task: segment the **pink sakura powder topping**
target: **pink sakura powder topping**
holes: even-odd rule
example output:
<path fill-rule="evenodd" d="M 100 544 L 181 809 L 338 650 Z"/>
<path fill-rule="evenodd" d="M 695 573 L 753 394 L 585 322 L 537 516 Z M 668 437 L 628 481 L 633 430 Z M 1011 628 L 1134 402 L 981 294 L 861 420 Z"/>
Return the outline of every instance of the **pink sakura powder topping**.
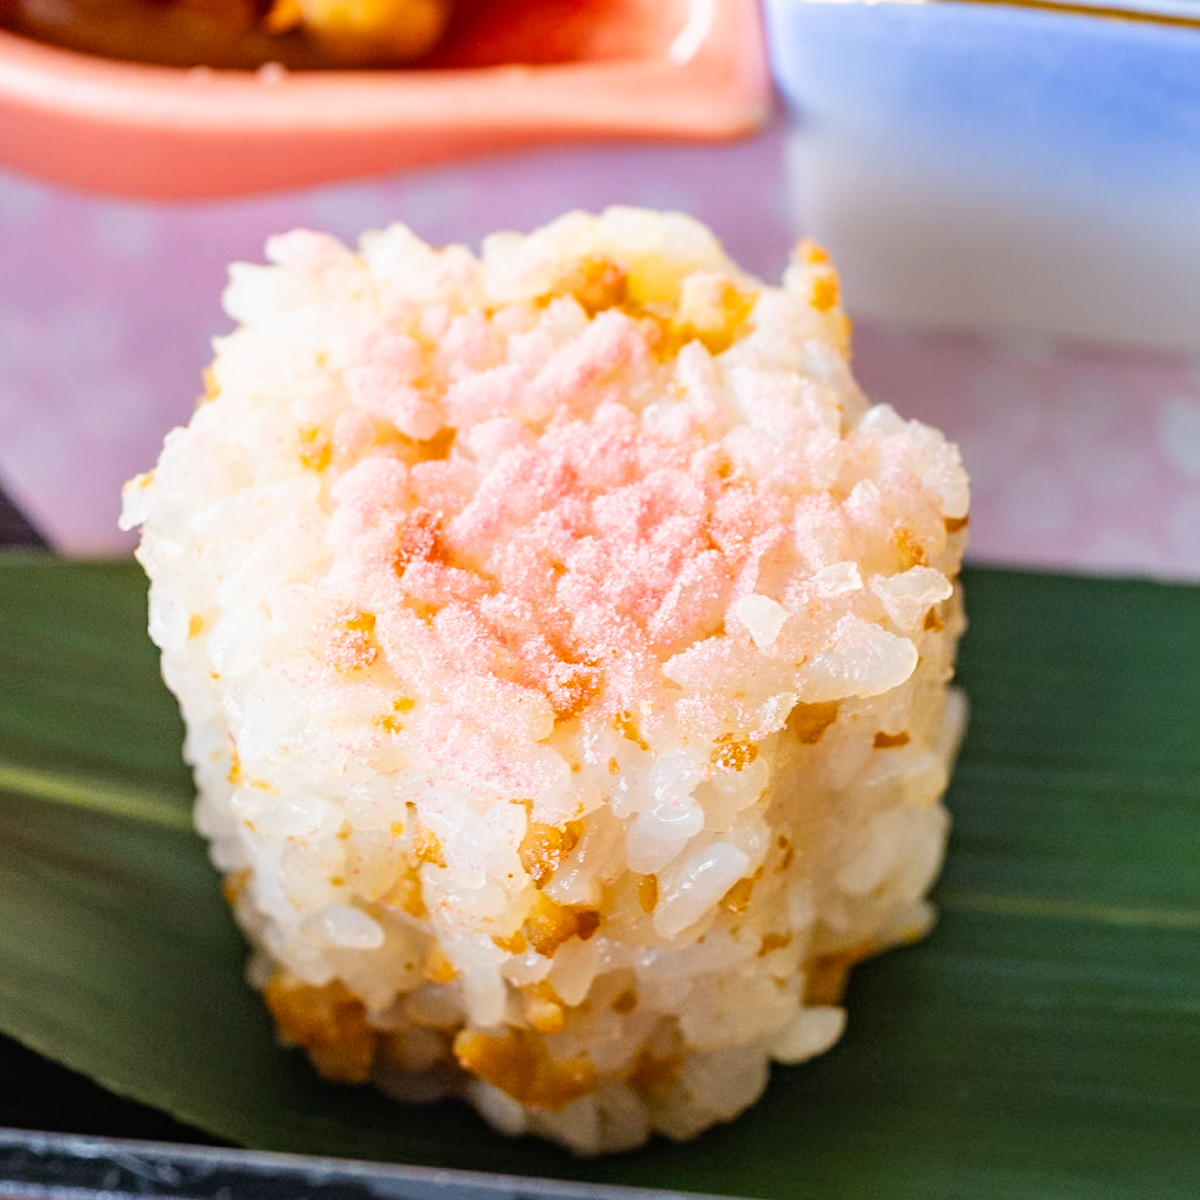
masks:
<path fill-rule="evenodd" d="M 533 381 L 518 388 L 516 367 L 490 367 L 452 383 L 443 405 L 462 419 L 450 456 L 405 468 L 382 449 L 361 460 L 335 484 L 330 540 L 335 559 L 325 589 L 369 608 L 375 620 L 373 635 L 397 673 L 437 694 L 433 681 L 488 676 L 536 693 L 563 720 L 594 704 L 612 714 L 633 710 L 662 691 L 661 663 L 691 642 L 720 632 L 731 597 L 751 589 L 777 546 L 789 544 L 790 498 L 736 477 L 703 426 L 714 418 L 711 384 L 675 406 L 696 409 L 691 420 L 645 422 L 640 414 L 651 387 L 669 378 L 650 352 L 652 331 L 620 312 L 605 313 L 549 357 Z M 470 344 L 488 342 L 477 323 L 459 321 L 460 336 Z M 460 736 L 460 716 L 446 712 L 447 746 Z M 553 416 L 546 424 L 530 425 L 530 408 Z"/>
<path fill-rule="evenodd" d="M 323 364 L 340 407 L 331 417 L 327 503 L 329 567 L 318 591 L 329 612 L 348 613 L 324 664 L 344 674 L 358 663 L 385 666 L 405 696 L 423 704 L 419 728 L 441 779 L 455 778 L 456 748 L 485 733 L 498 758 L 490 777 L 523 794 L 501 761 L 518 710 L 536 714 L 526 744 L 541 742 L 560 723 L 585 714 L 620 731 L 627 717 L 669 703 L 693 730 L 764 729 L 761 704 L 792 689 L 803 660 L 829 646 L 837 612 L 886 625 L 889 612 L 873 579 L 936 563 L 945 549 L 957 469 L 937 435 L 868 405 L 854 387 L 833 337 L 798 292 L 763 290 L 757 308 L 733 316 L 716 352 L 676 312 L 617 303 L 592 314 L 565 294 L 483 307 L 487 287 L 463 275 L 465 258 L 442 259 L 402 238 L 387 243 L 388 254 L 420 259 L 426 272 L 398 273 L 405 285 L 387 283 L 386 263 L 371 263 L 381 291 L 374 314 L 348 309 Z M 341 269 L 327 245 L 300 239 L 283 249 L 313 275 Z M 720 708 L 712 673 L 755 678 L 761 699 Z M 455 696 L 492 698 L 464 709 Z"/>

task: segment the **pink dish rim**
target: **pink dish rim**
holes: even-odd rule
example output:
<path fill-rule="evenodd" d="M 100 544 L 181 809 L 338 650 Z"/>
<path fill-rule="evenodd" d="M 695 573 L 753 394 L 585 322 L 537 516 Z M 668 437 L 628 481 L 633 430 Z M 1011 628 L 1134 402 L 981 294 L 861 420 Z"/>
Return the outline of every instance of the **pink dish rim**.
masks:
<path fill-rule="evenodd" d="M 256 73 L 148 66 L 112 61 L 51 47 L 0 30 L 0 163 L 49 182 L 123 196 L 162 199 L 201 199 L 248 194 L 369 175 L 514 148 L 618 139 L 722 140 L 754 133 L 766 123 L 772 109 L 772 90 L 758 0 L 690 0 L 688 27 L 656 57 L 558 64 L 392 72 L 292 72 L 267 68 Z"/>

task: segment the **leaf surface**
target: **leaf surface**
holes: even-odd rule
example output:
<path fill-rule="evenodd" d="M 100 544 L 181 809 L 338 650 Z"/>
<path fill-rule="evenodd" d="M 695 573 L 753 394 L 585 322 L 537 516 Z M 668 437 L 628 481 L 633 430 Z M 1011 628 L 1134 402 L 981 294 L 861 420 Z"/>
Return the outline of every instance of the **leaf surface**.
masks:
<path fill-rule="evenodd" d="M 859 966 L 851 979 L 849 1032 L 833 1052 L 809 1064 L 775 1071 L 767 1097 L 747 1115 L 683 1147 L 660 1141 L 634 1153 L 588 1162 L 535 1142 L 505 1140 L 456 1103 L 416 1109 L 316 1080 L 298 1055 L 277 1047 L 258 999 L 242 980 L 245 953 L 199 839 L 189 831 L 191 784 L 178 756 L 182 730 L 145 632 L 145 582 L 133 563 L 68 563 L 37 555 L 0 556 L 0 1030 L 123 1095 L 160 1108 L 217 1137 L 254 1147 L 786 1200 L 810 1197 L 1141 1198 L 1189 1195 L 1200 1172 L 1200 588 L 972 569 L 965 576 L 970 624 L 959 675 L 971 698 L 972 722 L 948 801 L 955 816 L 949 859 L 936 895 L 943 917 L 928 941 Z"/>

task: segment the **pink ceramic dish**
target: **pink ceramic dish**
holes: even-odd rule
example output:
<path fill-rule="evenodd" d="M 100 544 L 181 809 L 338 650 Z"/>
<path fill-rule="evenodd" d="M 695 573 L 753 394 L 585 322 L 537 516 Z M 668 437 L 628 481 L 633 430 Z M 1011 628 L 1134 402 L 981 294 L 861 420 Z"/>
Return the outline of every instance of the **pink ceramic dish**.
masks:
<path fill-rule="evenodd" d="M 772 94 L 757 0 L 474 0 L 470 13 L 430 62 L 417 70 L 288 72 L 268 67 L 256 73 L 144 66 L 61 50 L 0 30 L 0 164 L 58 183 L 132 197 L 175 199 L 230 196 L 358 177 L 491 151 L 556 143 L 619 138 L 719 139 L 749 133 L 766 121 Z"/>

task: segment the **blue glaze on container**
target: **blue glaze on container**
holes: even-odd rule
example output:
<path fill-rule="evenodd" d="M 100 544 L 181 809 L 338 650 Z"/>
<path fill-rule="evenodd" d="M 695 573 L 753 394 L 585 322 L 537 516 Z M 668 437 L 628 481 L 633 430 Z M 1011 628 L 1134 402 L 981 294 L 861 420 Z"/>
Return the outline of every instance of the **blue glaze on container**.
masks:
<path fill-rule="evenodd" d="M 803 122 L 837 122 L 849 131 L 924 142 L 948 138 L 967 156 L 1013 155 L 1032 166 L 1088 172 L 1100 182 L 1111 182 L 1113 169 L 1155 164 L 1172 176 L 1200 179 L 1200 30 L 986 4 L 824 3 L 801 0 L 766 0 L 771 59 L 777 83 Z"/>
<path fill-rule="evenodd" d="M 1200 29 L 993 4 L 813 2 L 809 0 L 764 0 L 772 68 L 794 116 L 793 162 L 799 223 L 849 262 L 846 292 L 873 315 L 948 325 L 1020 328 L 1070 336 L 1200 349 Z M 978 246 L 981 238 L 996 243 L 991 257 Z M 1118 292 L 1147 296 L 1136 305 Z"/>

